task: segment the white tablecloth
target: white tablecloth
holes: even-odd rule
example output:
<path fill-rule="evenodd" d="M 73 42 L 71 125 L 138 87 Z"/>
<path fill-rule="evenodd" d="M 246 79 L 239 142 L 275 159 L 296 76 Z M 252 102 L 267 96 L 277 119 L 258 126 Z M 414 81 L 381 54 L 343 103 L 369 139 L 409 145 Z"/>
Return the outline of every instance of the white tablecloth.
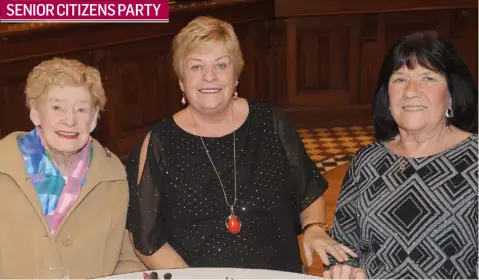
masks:
<path fill-rule="evenodd" d="M 220 279 L 224 280 L 251 279 L 320 279 L 322 278 L 303 274 L 299 274 L 287 272 L 269 270 L 257 269 L 222 268 L 189 268 L 185 269 L 156 270 L 160 280 L 164 280 L 163 275 L 170 272 L 172 276 L 171 280 L 188 279 Z M 143 279 L 143 272 L 136 273 L 132 273 L 111 276 L 96 279 Z"/>

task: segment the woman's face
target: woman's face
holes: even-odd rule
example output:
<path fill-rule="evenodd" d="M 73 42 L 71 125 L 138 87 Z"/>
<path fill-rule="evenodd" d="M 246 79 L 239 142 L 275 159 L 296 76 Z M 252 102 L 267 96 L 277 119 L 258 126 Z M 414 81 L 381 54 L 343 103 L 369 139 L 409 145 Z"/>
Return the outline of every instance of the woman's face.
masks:
<path fill-rule="evenodd" d="M 202 48 L 192 52 L 186 57 L 183 66 L 183 76 L 179 82 L 181 90 L 185 93 L 186 98 L 189 104 L 199 111 L 212 112 L 225 108 L 232 100 L 238 82 L 233 60 L 228 51 L 224 43 L 213 41 L 205 44 Z"/>
<path fill-rule="evenodd" d="M 445 113 L 447 109 L 451 107 L 451 100 L 446 79 L 440 74 L 419 66 L 411 70 L 406 67 L 401 68 L 392 74 L 389 81 L 388 89 L 391 114 L 400 128 L 411 132 L 429 128 L 434 128 L 440 125 L 444 125 L 446 120 Z"/>
<path fill-rule="evenodd" d="M 55 87 L 46 93 L 46 97 L 33 106 L 30 114 L 32 122 L 37 126 L 41 127 L 45 144 L 53 151 L 65 154 L 73 154 L 82 149 L 90 138 L 90 134 L 96 126 L 98 113 L 98 109 L 94 108 L 91 94 L 86 88 L 82 87 L 64 86 L 66 87 Z"/>

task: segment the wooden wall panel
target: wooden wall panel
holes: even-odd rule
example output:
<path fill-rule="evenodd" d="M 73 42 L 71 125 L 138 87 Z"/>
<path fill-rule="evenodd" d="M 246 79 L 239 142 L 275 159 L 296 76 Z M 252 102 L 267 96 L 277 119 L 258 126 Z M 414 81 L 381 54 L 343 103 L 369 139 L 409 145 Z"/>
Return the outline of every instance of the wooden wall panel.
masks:
<path fill-rule="evenodd" d="M 286 32 L 287 20 L 277 19 L 279 20 L 267 21 L 268 39 L 267 37 L 269 47 L 267 56 L 268 60 L 267 68 L 268 78 L 267 83 L 268 99 L 270 103 L 282 108 L 287 108 L 289 105 L 287 93 L 287 86 L 288 76 L 286 60 L 287 62 L 287 34 Z"/>
<path fill-rule="evenodd" d="M 101 73 L 104 73 L 104 84 L 108 97 L 106 116 L 110 125 L 108 134 L 117 136 L 116 138 L 107 140 L 108 145 L 112 148 L 120 150 L 126 150 L 141 139 L 151 125 L 167 116 L 180 106 L 180 96 L 178 90 L 172 91 L 169 86 L 170 81 L 169 76 L 172 69 L 169 57 L 170 45 L 159 39 L 154 39 L 99 49 L 95 50 L 96 62 Z M 178 102 L 175 107 L 170 106 L 170 99 L 176 98 Z"/>
<path fill-rule="evenodd" d="M 316 126 L 328 126 L 369 123 L 371 119 L 371 106 L 374 96 L 378 75 L 383 58 L 396 41 L 402 37 L 415 31 L 434 30 L 453 42 L 465 58 L 475 76 L 477 76 L 477 8 L 453 8 L 447 9 L 443 8 L 420 11 L 408 11 L 367 13 L 361 14 L 357 13 L 340 15 L 294 16 L 287 20 L 287 31 L 286 60 L 288 104 L 284 107 L 295 117 L 299 126 L 309 126 L 308 121 Z"/>
<path fill-rule="evenodd" d="M 478 32 L 478 13 L 477 9 L 460 9 L 452 12 L 449 17 L 451 24 L 449 37 L 454 44 L 464 56 L 466 62 L 477 79 L 478 75 L 478 40 L 477 36 Z"/>
<path fill-rule="evenodd" d="M 41 61 L 55 56 L 74 57 L 99 69 L 102 74 L 108 100 L 106 111 L 102 113 L 98 128 L 93 135 L 122 158 L 126 157 L 133 146 L 143 138 L 151 125 L 180 109 L 181 91 L 171 65 L 171 42 L 174 35 L 189 21 L 199 15 L 212 15 L 231 22 L 239 38 L 245 61 L 245 67 L 239 81 L 238 91 L 241 96 L 266 102 L 283 110 L 295 121 L 297 127 L 326 127 L 371 123 L 371 105 L 381 62 L 386 52 L 396 40 L 412 31 L 434 29 L 451 39 L 462 53 L 476 77 L 478 72 L 477 59 L 477 1 L 463 0 L 415 1 L 403 0 L 380 1 L 374 0 L 354 1 L 350 0 L 324 1 L 299 0 L 295 1 L 273 0 L 225 0 L 220 2 L 198 4 L 193 7 L 172 8 L 170 24 L 96 24 L 46 25 L 39 28 L 15 28 L 15 32 L 6 31 L 0 26 L 0 138 L 15 130 L 28 130 L 32 128 L 24 102 L 24 85 L 28 72 Z M 275 7 L 282 6 L 281 13 L 274 15 Z"/>
<path fill-rule="evenodd" d="M 380 59 L 373 59 L 381 55 L 378 51 L 380 46 L 378 43 L 379 23 L 378 21 L 379 15 L 377 14 L 362 15 L 361 24 L 360 47 L 360 53 L 358 58 L 360 66 L 358 71 L 359 81 L 358 92 L 356 96 L 356 100 L 357 104 L 365 105 L 372 104 L 374 92 L 376 85 L 377 73 L 381 63 Z"/>
<path fill-rule="evenodd" d="M 383 35 L 380 38 L 383 48 L 382 53 L 385 54 L 389 49 L 399 38 L 416 31 L 435 30 L 444 35 L 449 34 L 450 22 L 447 20 L 451 12 L 446 10 L 447 11 L 435 11 L 425 12 L 418 16 L 418 13 L 412 12 L 386 13 L 381 14 L 379 18 L 380 26 L 379 34 Z"/>
<path fill-rule="evenodd" d="M 287 62 L 288 94 L 289 100 L 292 104 L 301 106 L 315 104 L 331 105 L 347 103 L 350 93 L 357 83 L 357 72 L 358 66 L 357 62 L 359 39 L 359 17 L 354 16 L 345 18 L 338 17 L 304 18 L 291 19 L 288 23 L 287 36 Z"/>
<path fill-rule="evenodd" d="M 275 13 L 277 17 L 286 18 L 306 16 L 331 15 L 371 14 L 369 13 L 386 12 L 415 11 L 417 12 L 448 9 L 457 7 L 472 8 L 477 8 L 478 4 L 477 0 L 414 0 L 360 0 L 324 0 L 320 1 L 316 0 L 275 0 Z"/>
<path fill-rule="evenodd" d="M 269 59 L 268 54 L 270 49 L 268 35 L 267 23 L 265 21 L 248 23 L 235 25 L 235 31 L 237 34 L 245 60 L 244 70 L 241 74 L 237 90 L 239 95 L 248 98 L 263 101 L 269 101 L 268 79 L 269 79 L 268 71 L 269 65 Z"/>
<path fill-rule="evenodd" d="M 22 63 L 12 64 L 0 65 L 0 86 L 0 123 L 1 133 L 0 138 L 15 130 L 27 129 L 31 129 L 32 125 L 29 118 L 29 113 L 25 106 L 25 97 L 24 93 L 26 76 L 25 73 L 28 73 L 35 64 L 33 61 L 27 61 Z"/>

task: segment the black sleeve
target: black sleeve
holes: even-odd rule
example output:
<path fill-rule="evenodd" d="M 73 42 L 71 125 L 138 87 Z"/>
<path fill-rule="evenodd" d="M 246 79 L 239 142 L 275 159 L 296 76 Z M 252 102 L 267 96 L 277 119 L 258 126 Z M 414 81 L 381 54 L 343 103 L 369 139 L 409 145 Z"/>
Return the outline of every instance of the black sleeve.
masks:
<path fill-rule="evenodd" d="M 288 179 L 289 185 L 291 185 L 294 192 L 296 207 L 300 213 L 315 201 L 325 192 L 328 187 L 328 183 L 320 173 L 319 170 L 315 164 L 307 154 L 303 142 L 297 133 L 293 124 L 279 109 L 273 109 L 273 121 L 276 131 L 283 145 L 289 164 Z"/>
<path fill-rule="evenodd" d="M 145 255 L 152 255 L 168 241 L 168 234 L 164 219 L 161 210 L 162 196 L 160 190 L 163 183 L 164 173 L 164 168 L 161 144 L 158 138 L 154 132 L 150 132 L 150 136 L 147 145 L 147 151 L 146 156 L 141 163 L 140 158 L 142 143 L 132 152 L 127 164 L 127 172 L 129 187 L 129 204 L 127 218 L 127 229 L 132 233 L 134 246 L 140 252 Z M 144 165 L 142 174 L 138 174 L 140 164 Z M 138 185 L 138 176 L 142 176 Z"/>

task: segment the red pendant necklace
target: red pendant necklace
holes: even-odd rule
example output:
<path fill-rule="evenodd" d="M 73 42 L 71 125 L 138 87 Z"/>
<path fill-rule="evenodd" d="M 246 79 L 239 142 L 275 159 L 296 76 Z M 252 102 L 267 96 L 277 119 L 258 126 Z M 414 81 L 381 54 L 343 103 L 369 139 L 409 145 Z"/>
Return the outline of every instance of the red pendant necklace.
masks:
<path fill-rule="evenodd" d="M 237 189 L 236 166 L 236 149 L 235 144 L 236 140 L 235 133 L 235 129 L 233 132 L 233 155 L 234 177 L 234 197 L 232 205 L 228 201 L 227 194 L 221 179 L 217 170 L 214 164 L 207 148 L 202 137 L 199 136 L 203 146 L 205 150 L 209 160 L 216 174 L 222 189 L 225 199 L 226 204 L 230 209 L 230 215 L 227 217 L 225 222 L 226 228 L 231 234 L 236 234 L 240 232 L 241 228 L 241 222 L 234 212 L 234 207 L 237 201 Z M 192 113 L 193 120 L 196 122 Z"/>
<path fill-rule="evenodd" d="M 228 217 L 226 221 L 226 227 L 229 232 L 233 234 L 236 234 L 240 232 L 241 228 L 241 223 L 238 217 L 235 215 L 234 214 L 233 206 L 231 206 L 230 210 L 231 214 Z"/>

